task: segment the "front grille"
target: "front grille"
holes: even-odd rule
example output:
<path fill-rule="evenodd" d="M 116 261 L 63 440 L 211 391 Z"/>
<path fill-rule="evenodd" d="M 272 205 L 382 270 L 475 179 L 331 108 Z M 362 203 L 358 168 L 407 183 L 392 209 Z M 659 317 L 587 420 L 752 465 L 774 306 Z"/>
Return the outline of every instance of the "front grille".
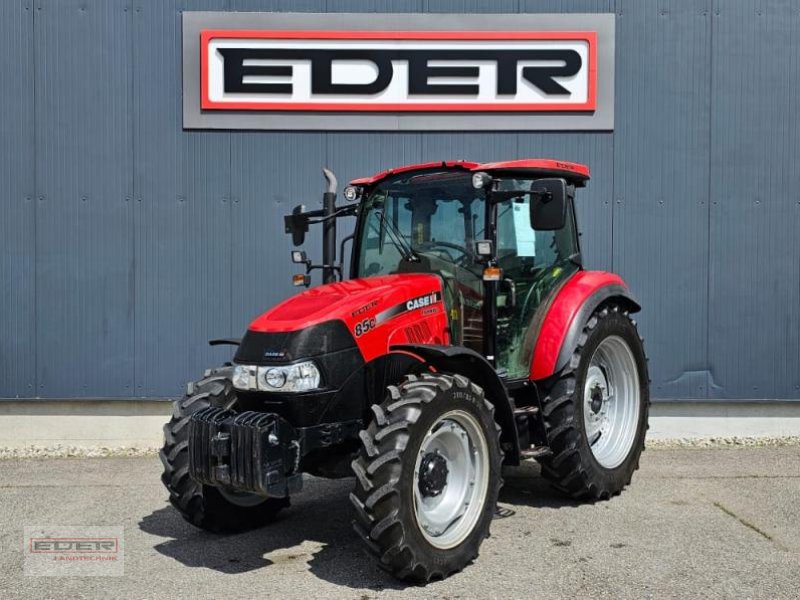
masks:
<path fill-rule="evenodd" d="M 240 364 L 264 365 L 289 362 L 357 348 L 355 341 L 344 322 L 339 320 L 332 320 L 295 331 L 287 332 L 263 332 L 248 330 L 237 349 L 234 362 Z"/>

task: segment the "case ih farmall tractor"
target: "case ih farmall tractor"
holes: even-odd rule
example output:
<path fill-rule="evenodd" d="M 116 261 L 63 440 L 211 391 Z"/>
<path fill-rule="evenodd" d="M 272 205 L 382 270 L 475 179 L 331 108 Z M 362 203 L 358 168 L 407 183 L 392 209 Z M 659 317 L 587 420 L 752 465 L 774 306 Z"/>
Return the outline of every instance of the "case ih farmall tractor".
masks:
<path fill-rule="evenodd" d="M 309 286 L 311 270 L 321 269 L 325 283 L 286 299 L 254 320 L 241 340 L 214 340 L 238 345 L 232 364 L 208 371 L 174 407 L 161 456 L 171 503 L 194 525 L 212 531 L 236 531 L 263 526 L 301 490 L 303 473 L 326 477 L 354 477 L 355 530 L 385 569 L 402 579 L 420 582 L 446 577 L 474 560 L 490 528 L 502 482 L 501 467 L 534 458 L 551 484 L 571 497 L 595 501 L 618 494 L 630 481 L 644 445 L 649 403 L 648 375 L 642 342 L 629 315 L 640 308 L 618 275 L 582 269 L 573 198 L 590 177 L 587 166 L 551 160 L 520 160 L 485 164 L 456 161 L 428 163 L 398 168 L 353 181 L 343 194 L 349 203 L 336 207 L 336 179 L 326 170 L 329 186 L 321 209 L 305 212 L 302 206 L 286 217 L 286 229 L 300 245 L 310 223 L 323 223 L 323 265 L 314 265 L 301 251 L 292 252 L 293 261 L 306 266 L 294 283 Z M 342 216 L 356 216 L 349 280 L 343 280 L 342 246 L 337 264 L 335 222 Z"/>

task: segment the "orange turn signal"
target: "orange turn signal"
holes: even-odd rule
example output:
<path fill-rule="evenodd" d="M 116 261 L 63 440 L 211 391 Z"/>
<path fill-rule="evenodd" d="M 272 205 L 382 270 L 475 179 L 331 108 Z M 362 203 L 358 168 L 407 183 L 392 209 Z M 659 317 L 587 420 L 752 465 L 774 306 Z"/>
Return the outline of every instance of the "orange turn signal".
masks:
<path fill-rule="evenodd" d="M 483 277 L 481 278 L 485 281 L 500 281 L 502 277 L 502 268 L 491 266 L 493 267 L 486 267 L 483 272 Z"/>
<path fill-rule="evenodd" d="M 310 283 L 310 276 L 302 274 L 297 274 L 292 276 L 292 282 L 294 286 L 308 286 Z"/>

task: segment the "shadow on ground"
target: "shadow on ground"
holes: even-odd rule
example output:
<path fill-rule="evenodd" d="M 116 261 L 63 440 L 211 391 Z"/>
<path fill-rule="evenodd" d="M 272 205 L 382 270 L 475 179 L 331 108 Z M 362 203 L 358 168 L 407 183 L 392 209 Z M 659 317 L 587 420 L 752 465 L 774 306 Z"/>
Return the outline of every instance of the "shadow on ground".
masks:
<path fill-rule="evenodd" d="M 331 481 L 309 478 L 305 481 L 305 488 L 290 508 L 282 512 L 275 522 L 261 529 L 234 535 L 218 535 L 205 532 L 189 524 L 168 504 L 143 518 L 138 525 L 143 532 L 163 538 L 171 538 L 154 545 L 155 550 L 189 567 L 202 567 L 228 574 L 244 573 L 280 564 L 296 563 L 298 568 L 307 563 L 309 570 L 316 576 L 331 583 L 358 589 L 403 589 L 408 586 L 397 581 L 378 567 L 375 560 L 367 556 L 351 526 L 352 514 L 348 495 L 352 487 L 352 480 Z M 566 500 L 551 489 L 537 474 L 539 470 L 523 467 L 505 471 L 505 486 L 501 492 L 497 518 L 509 518 L 515 515 L 514 505 L 557 508 L 576 506 L 574 502 Z"/>
<path fill-rule="evenodd" d="M 366 557 L 359 541 L 351 527 L 351 507 L 348 497 L 352 484 L 351 480 L 335 481 L 308 479 L 305 483 L 305 488 L 289 509 L 281 512 L 277 520 L 263 528 L 241 534 L 221 535 L 204 532 L 189 524 L 168 504 L 143 518 L 139 525 L 141 530 L 150 534 L 171 539 L 155 544 L 155 550 L 190 567 L 203 567 L 227 574 L 237 574 L 294 562 L 300 570 L 306 562 L 313 575 L 332 583 L 353 588 L 376 590 L 405 587 L 379 568 L 375 561 Z"/>
<path fill-rule="evenodd" d="M 537 463 L 526 463 L 519 467 L 503 468 L 504 485 L 501 490 L 499 500 L 500 505 L 521 505 L 536 508 L 573 508 L 579 506 L 581 503 L 571 499 L 556 491 L 540 474 L 540 469 Z"/>

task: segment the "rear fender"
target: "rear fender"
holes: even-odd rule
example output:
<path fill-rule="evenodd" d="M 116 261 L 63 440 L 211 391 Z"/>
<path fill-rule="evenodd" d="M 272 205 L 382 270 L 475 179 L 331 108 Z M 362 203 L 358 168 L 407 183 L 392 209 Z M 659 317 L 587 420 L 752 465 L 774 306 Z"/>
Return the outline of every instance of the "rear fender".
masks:
<path fill-rule="evenodd" d="M 463 375 L 481 387 L 495 408 L 495 420 L 501 428 L 501 444 L 505 454 L 505 464 L 518 465 L 520 459 L 518 434 L 514 418 L 514 405 L 503 382 L 489 362 L 480 354 L 468 348 L 457 346 L 425 345 L 400 345 L 391 347 L 392 351 L 407 352 L 418 357 L 438 371 Z"/>
<path fill-rule="evenodd" d="M 630 312 L 638 312 L 641 308 L 620 276 L 612 273 L 597 271 L 579 271 L 561 288 L 543 320 L 533 353 L 530 379 L 537 380 L 545 379 L 560 371 L 566 366 L 577 346 L 583 328 L 595 310 L 604 303 L 615 300 Z"/>

